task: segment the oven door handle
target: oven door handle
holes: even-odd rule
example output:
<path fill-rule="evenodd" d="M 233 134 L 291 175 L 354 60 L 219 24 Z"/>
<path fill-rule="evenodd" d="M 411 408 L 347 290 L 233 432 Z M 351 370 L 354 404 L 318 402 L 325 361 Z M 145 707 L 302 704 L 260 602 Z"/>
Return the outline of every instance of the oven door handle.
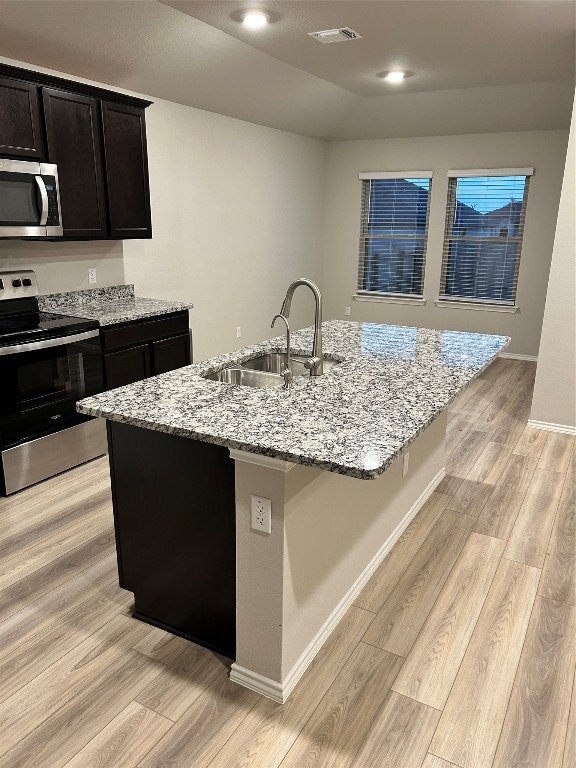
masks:
<path fill-rule="evenodd" d="M 81 333 L 67 336 L 61 336 L 56 338 L 52 338 L 26 343 L 9 346 L 0 346 L 0 356 L 5 355 L 16 354 L 40 350 L 52 347 L 66 345 L 96 337 L 99 335 L 99 330 L 95 329 Z"/>
<path fill-rule="evenodd" d="M 45 226 L 47 222 L 48 214 L 48 196 L 46 186 L 44 180 L 42 176 L 36 175 L 35 179 L 38 186 L 41 200 L 42 204 L 42 210 L 39 222 L 39 226 Z"/>

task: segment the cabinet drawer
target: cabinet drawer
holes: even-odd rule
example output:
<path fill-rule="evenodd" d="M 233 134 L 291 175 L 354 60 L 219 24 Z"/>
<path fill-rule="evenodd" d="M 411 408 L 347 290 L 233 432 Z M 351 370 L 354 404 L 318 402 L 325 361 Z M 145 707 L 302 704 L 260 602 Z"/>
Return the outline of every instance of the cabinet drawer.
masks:
<path fill-rule="evenodd" d="M 188 311 L 183 311 L 152 320 L 141 322 L 140 321 L 101 329 L 102 351 L 109 351 L 161 339 L 165 337 L 184 333 L 188 333 Z"/>

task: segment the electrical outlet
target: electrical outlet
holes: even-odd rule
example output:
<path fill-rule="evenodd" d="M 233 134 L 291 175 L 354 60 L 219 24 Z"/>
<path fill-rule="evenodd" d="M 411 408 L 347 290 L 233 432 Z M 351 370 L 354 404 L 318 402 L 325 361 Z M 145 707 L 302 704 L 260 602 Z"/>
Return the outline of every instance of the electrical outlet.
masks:
<path fill-rule="evenodd" d="M 237 339 L 241 338 L 242 334 L 241 328 L 242 327 L 238 326 L 236 328 L 236 337 Z"/>
<path fill-rule="evenodd" d="M 352 307 L 348 306 L 346 307 L 345 308 L 345 316 L 350 316 L 351 312 L 351 308 Z"/>
<path fill-rule="evenodd" d="M 88 271 L 88 280 L 89 284 L 95 284 L 97 283 L 97 279 L 96 268 L 90 268 Z"/>
<path fill-rule="evenodd" d="M 267 498 L 253 495 L 251 497 L 251 528 L 252 530 L 266 534 L 271 534 L 271 500 Z"/>
<path fill-rule="evenodd" d="M 409 451 L 405 451 L 407 452 L 403 455 L 402 474 L 403 477 L 407 475 L 409 467 Z"/>

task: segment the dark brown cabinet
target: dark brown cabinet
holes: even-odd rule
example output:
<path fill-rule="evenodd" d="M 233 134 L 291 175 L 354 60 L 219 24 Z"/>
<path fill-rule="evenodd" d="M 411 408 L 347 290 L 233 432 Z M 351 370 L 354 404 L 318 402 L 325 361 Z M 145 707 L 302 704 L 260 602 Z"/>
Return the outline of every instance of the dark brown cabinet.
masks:
<path fill-rule="evenodd" d="M 119 581 L 121 587 L 134 593 L 134 617 L 212 649 L 230 658 L 235 659 L 236 600 L 235 467 L 227 448 L 115 422 L 108 422 L 108 437 Z"/>
<path fill-rule="evenodd" d="M 142 380 L 151 375 L 151 359 L 149 345 L 145 344 L 110 353 L 104 355 L 104 376 L 106 389 L 112 389 Z"/>
<path fill-rule="evenodd" d="M 58 166 L 62 220 L 65 239 L 107 239 L 152 238 L 145 120 L 145 110 L 151 102 L 85 84 L 0 64 L 0 157 L 43 160 Z"/>
<path fill-rule="evenodd" d="M 62 222 L 65 237 L 76 238 L 98 238 L 107 236 L 107 221 L 99 122 L 99 102 L 95 99 L 64 91 L 44 88 L 43 95 L 49 161 L 58 165 Z"/>
<path fill-rule="evenodd" d="M 190 336 L 188 332 L 174 337 L 152 342 L 153 364 L 155 374 L 160 374 L 191 363 L 191 357 Z"/>
<path fill-rule="evenodd" d="M 148 238 L 152 236 L 149 197 L 147 151 L 144 110 L 114 103 L 102 102 L 103 139 L 110 215 L 110 236 L 116 238 Z"/>
<path fill-rule="evenodd" d="M 39 103 L 39 88 L 35 85 L 15 79 L 0 77 L 0 155 L 15 158 L 44 160 L 44 148 L 42 134 Z"/>
<path fill-rule="evenodd" d="M 140 321 L 101 328 L 101 336 L 105 389 L 111 389 L 131 383 L 190 364 L 191 360 L 191 339 L 188 324 L 188 313 L 183 311 L 146 321 Z"/>

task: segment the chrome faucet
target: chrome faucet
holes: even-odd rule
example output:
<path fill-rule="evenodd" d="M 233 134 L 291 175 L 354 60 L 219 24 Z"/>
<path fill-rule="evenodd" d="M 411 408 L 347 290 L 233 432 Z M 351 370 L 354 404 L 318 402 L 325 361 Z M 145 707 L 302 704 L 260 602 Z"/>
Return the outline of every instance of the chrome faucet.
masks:
<path fill-rule="evenodd" d="M 305 362 L 305 367 L 310 370 L 310 375 L 314 376 L 323 375 L 322 332 L 322 299 L 320 291 L 317 285 L 311 280 L 304 278 L 299 278 L 292 283 L 289 287 L 282 305 L 281 314 L 284 318 L 288 318 L 290 313 L 292 297 L 296 288 L 301 285 L 309 287 L 314 295 L 315 301 L 315 308 L 314 337 L 312 353 L 312 357 Z"/>
<path fill-rule="evenodd" d="M 288 320 L 283 314 L 278 314 L 274 316 L 270 327 L 273 328 L 277 319 L 283 320 L 286 326 L 286 342 L 287 348 L 286 353 L 285 366 L 281 374 L 284 378 L 284 389 L 288 389 L 291 387 L 293 379 L 293 374 L 291 369 L 290 346 L 290 330 Z"/>

